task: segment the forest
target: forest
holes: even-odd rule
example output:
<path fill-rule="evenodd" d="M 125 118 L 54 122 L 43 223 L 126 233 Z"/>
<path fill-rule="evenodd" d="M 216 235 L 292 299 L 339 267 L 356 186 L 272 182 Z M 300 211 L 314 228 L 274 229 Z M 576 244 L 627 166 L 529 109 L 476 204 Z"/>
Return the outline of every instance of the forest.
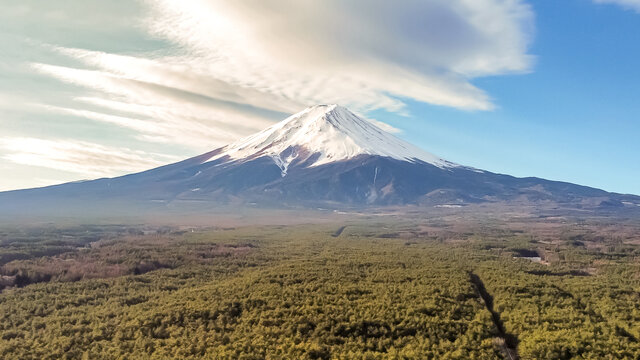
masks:
<path fill-rule="evenodd" d="M 130 225 L 3 228 L 0 232 L 0 271 L 3 283 L 0 298 L 0 358 L 7 359 L 610 359 L 640 359 L 640 240 L 637 223 L 610 223 L 600 219 L 526 218 L 513 221 L 415 217 L 348 218 L 344 223 L 196 228 L 156 227 Z"/>

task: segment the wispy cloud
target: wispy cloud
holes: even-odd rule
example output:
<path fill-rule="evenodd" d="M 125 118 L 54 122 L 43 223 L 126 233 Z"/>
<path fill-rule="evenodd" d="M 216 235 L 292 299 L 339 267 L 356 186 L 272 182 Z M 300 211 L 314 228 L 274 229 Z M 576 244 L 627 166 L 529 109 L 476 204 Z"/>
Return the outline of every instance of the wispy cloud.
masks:
<path fill-rule="evenodd" d="M 158 82 L 156 77 L 162 78 L 162 74 L 147 70 L 148 75 L 142 71 L 136 73 L 136 68 L 125 61 L 123 67 L 137 76 L 130 76 L 99 70 L 80 69 L 36 63 L 31 66 L 38 71 L 53 76 L 63 81 L 102 92 L 93 97 L 82 96 L 76 97 L 76 108 L 63 108 L 52 105 L 42 105 L 47 109 L 127 128 L 137 131 L 141 139 L 180 144 L 203 150 L 226 144 L 232 139 L 255 132 L 272 124 L 273 120 L 284 117 L 287 113 L 254 108 L 249 105 L 229 102 L 207 94 L 205 90 L 197 92 L 187 88 L 188 84 L 186 80 L 180 87 Z M 84 51 L 83 55 L 101 57 L 101 54 Z M 91 111 L 85 110 L 89 104 L 96 110 Z M 220 87 L 213 87 L 214 91 L 221 91 Z M 120 61 L 130 57 L 118 57 Z M 195 86 L 204 86 L 194 81 Z"/>
<path fill-rule="evenodd" d="M 123 148 L 109 147 L 89 142 L 72 140 L 56 140 L 22 137 L 6 137 L 0 139 L 0 146 L 5 152 L 4 159 L 14 163 L 54 169 L 78 174 L 89 177 L 115 176 L 123 171 L 138 171 L 161 165 L 173 160 L 178 160 L 174 157 L 160 154 L 150 153 Z"/>
<path fill-rule="evenodd" d="M 614 4 L 619 5 L 627 9 L 635 10 L 636 12 L 640 13 L 640 0 L 592 0 L 596 3 L 605 4 Z"/>

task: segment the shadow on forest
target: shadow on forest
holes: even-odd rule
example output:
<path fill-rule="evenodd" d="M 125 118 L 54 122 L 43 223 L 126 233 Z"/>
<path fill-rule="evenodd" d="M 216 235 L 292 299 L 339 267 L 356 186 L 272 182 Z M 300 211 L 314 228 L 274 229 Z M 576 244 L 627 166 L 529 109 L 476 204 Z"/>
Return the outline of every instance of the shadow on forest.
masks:
<path fill-rule="evenodd" d="M 573 270 L 561 272 L 554 272 L 547 270 L 531 270 L 525 272 L 532 275 L 545 276 L 591 276 L 592 274 L 582 270 Z"/>
<path fill-rule="evenodd" d="M 346 226 L 341 226 L 343 227 L 340 227 L 337 231 L 332 234 L 332 237 L 339 237 L 342 233 L 345 230 Z"/>
<path fill-rule="evenodd" d="M 505 349 L 510 359 L 514 360 L 519 358 L 517 351 L 518 340 L 516 336 L 506 332 L 502 321 L 499 314 L 494 310 L 493 303 L 493 297 L 488 292 L 479 276 L 469 271 L 470 280 L 479 295 L 483 301 L 486 307 L 491 314 L 492 320 L 498 331 L 500 337 L 504 339 L 507 349 Z"/>

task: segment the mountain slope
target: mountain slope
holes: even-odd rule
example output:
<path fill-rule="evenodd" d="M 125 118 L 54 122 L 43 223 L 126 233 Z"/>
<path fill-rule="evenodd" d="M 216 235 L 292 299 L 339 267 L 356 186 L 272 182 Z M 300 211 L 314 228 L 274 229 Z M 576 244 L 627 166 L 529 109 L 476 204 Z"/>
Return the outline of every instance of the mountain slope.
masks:
<path fill-rule="evenodd" d="M 443 205 L 456 206 L 486 202 L 503 202 L 515 204 L 552 204 L 576 208 L 639 208 L 640 197 L 615 194 L 583 186 L 534 178 L 517 178 L 466 167 L 443 160 L 395 137 L 342 107 L 334 105 L 320 105 L 306 109 L 259 133 L 213 151 L 173 164 L 139 173 L 116 178 L 66 184 L 44 188 L 0 193 L 0 213 L 25 213 L 63 211 L 85 212 L 88 208 L 118 213 L 125 209 L 176 208 L 188 204 L 215 206 L 226 204 L 256 204 L 266 206 L 305 206 L 358 207 L 413 204 L 427 206 Z"/>

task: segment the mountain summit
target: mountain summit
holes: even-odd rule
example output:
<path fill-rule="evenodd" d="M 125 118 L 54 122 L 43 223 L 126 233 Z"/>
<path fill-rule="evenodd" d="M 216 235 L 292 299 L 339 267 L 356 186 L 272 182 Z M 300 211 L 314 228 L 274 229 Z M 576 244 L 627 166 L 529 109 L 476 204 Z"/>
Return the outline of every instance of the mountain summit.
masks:
<path fill-rule="evenodd" d="M 171 209 L 177 211 L 187 204 L 191 207 L 208 208 L 228 204 L 273 207 L 363 207 L 410 204 L 414 205 L 457 207 L 477 203 L 501 203 L 587 209 L 639 209 L 640 197 L 616 194 L 578 185 L 535 178 L 520 178 L 488 172 L 451 163 L 416 147 L 396 137 L 338 105 L 318 105 L 306 109 L 256 134 L 210 152 L 176 163 L 139 173 L 118 177 L 32 189 L 0 193 L 0 214 L 87 214 L 100 215 L 105 212 L 120 214 L 125 210 L 140 212 L 150 209 Z"/>
<path fill-rule="evenodd" d="M 295 161 L 307 167 L 315 167 L 333 162 L 351 159 L 359 155 L 381 156 L 411 162 L 422 161 L 442 168 L 454 165 L 420 149 L 384 131 L 341 106 L 335 104 L 331 105 L 319 105 L 308 108 L 256 134 L 224 147 L 220 153 L 212 157 L 208 161 L 224 158 L 228 161 L 249 160 L 268 155 L 282 171 L 282 175 L 285 176 L 289 165 Z"/>

